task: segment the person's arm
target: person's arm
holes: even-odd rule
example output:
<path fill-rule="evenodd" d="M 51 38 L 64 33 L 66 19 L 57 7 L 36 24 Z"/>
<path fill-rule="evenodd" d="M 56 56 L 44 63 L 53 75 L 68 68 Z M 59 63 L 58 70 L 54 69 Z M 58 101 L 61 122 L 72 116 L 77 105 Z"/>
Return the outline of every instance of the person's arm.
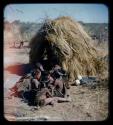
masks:
<path fill-rule="evenodd" d="M 36 79 L 33 79 L 32 83 L 33 81 L 37 89 L 39 88 L 39 86 L 40 82 Z"/>

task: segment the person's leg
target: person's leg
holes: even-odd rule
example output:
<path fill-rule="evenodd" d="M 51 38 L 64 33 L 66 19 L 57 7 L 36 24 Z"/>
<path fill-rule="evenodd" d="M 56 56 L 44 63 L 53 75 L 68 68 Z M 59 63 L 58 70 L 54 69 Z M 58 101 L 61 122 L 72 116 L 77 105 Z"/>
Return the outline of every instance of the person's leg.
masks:
<path fill-rule="evenodd" d="M 60 102 L 58 103 L 63 102 L 70 102 L 71 100 L 71 98 L 67 98 L 57 97 L 53 97 L 51 98 L 46 98 L 45 101 L 45 105 L 52 104 L 56 103 L 54 102 Z"/>
<path fill-rule="evenodd" d="M 71 98 L 67 97 L 69 98 L 56 97 L 53 98 L 56 100 L 58 100 L 56 101 L 60 103 L 63 102 L 71 102 Z"/>
<path fill-rule="evenodd" d="M 50 105 L 48 104 L 54 105 L 55 101 L 55 99 L 53 98 L 46 98 L 45 101 L 45 105 Z"/>

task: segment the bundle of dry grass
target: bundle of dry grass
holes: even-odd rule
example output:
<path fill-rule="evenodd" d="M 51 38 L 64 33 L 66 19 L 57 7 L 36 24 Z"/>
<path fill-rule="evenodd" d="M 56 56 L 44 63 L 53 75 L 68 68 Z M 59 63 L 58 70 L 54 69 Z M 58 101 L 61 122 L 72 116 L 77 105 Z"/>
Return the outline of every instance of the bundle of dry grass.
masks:
<path fill-rule="evenodd" d="M 54 20 L 49 20 L 45 22 L 39 31 L 33 39 L 31 40 L 30 45 L 31 49 L 30 54 L 30 62 L 33 63 L 38 62 L 36 61 L 41 61 L 44 57 L 46 55 L 49 61 L 49 63 L 54 62 L 59 63 L 65 70 L 69 72 L 70 76 L 70 79 L 73 80 L 77 77 L 78 74 L 85 75 L 94 75 L 101 74 L 104 67 L 105 66 L 103 62 L 99 60 L 98 59 L 97 54 L 98 56 L 98 53 L 94 46 L 91 42 L 91 39 L 78 22 L 73 21 L 70 17 L 60 17 Z"/>

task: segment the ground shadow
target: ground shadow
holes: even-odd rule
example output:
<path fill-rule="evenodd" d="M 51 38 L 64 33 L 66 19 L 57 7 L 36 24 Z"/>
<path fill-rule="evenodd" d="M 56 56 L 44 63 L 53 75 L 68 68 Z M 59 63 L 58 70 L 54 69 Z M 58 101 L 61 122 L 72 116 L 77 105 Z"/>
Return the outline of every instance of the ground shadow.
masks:
<path fill-rule="evenodd" d="M 17 64 L 15 65 L 9 66 L 6 68 L 4 69 L 6 70 L 13 74 L 16 74 L 22 76 L 30 72 L 34 67 L 32 64 Z"/>
<path fill-rule="evenodd" d="M 73 86 L 77 86 L 76 85 L 75 83 L 73 83 L 69 85 Z"/>

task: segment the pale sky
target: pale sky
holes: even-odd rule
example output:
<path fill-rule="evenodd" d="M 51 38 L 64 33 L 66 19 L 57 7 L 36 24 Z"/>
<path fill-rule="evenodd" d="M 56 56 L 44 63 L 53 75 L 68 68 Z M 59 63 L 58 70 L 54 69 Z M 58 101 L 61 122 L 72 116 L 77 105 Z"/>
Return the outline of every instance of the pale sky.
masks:
<path fill-rule="evenodd" d="M 19 20 L 25 22 L 35 22 L 39 23 L 41 21 L 45 18 L 48 17 L 52 19 L 54 19 L 60 16 L 70 16 L 78 21 L 82 21 L 86 23 L 108 23 L 108 11 L 109 11 L 106 5 L 102 4 L 8 4 L 4 9 L 4 18 L 9 21 Z"/>

